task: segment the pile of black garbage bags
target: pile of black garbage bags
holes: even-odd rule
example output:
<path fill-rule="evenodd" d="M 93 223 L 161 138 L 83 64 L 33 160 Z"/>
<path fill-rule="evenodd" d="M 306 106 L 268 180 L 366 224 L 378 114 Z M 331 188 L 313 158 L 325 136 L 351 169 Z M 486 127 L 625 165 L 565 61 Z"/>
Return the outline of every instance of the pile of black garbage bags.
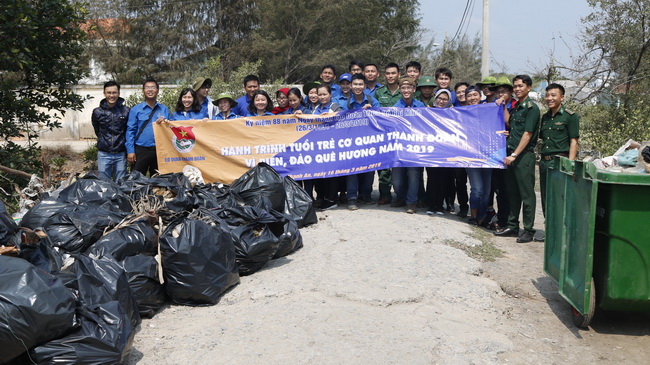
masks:
<path fill-rule="evenodd" d="M 318 221 L 309 195 L 290 177 L 283 178 L 268 165 L 260 163 L 230 185 L 198 184 L 193 186 L 182 173 L 158 175 L 150 179 L 135 171 L 116 184 L 89 173 L 63 189 L 45 196 L 25 214 L 17 227 L 0 202 L 0 245 L 16 248 L 13 256 L 0 255 L 0 362 L 9 364 L 36 363 L 114 364 L 123 362 L 130 350 L 134 336 L 142 317 L 152 317 L 169 299 L 176 304 L 197 306 L 214 305 L 228 289 L 238 284 L 240 275 L 249 275 L 261 269 L 270 260 L 285 256 L 303 246 L 299 228 Z"/>

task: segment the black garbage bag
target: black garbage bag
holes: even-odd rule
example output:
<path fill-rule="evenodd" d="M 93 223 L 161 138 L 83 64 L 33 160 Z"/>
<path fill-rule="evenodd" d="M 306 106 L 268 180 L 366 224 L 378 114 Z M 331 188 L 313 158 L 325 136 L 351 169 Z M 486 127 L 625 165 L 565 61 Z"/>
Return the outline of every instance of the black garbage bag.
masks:
<path fill-rule="evenodd" d="M 261 196 L 265 196 L 269 198 L 272 203 L 273 209 L 282 212 L 284 210 L 286 195 L 283 185 L 283 179 L 272 167 L 265 163 L 260 163 L 252 168 L 231 184 L 231 190 L 239 194 L 245 201 L 248 205 L 255 206 Z"/>
<path fill-rule="evenodd" d="M 4 203 L 0 200 L 0 245 L 10 245 L 15 246 L 17 242 L 14 242 L 14 237 L 18 230 L 18 226 L 17 225 L 7 211 Z M 11 244 L 7 244 L 11 241 Z"/>
<path fill-rule="evenodd" d="M 191 192 L 191 188 L 185 187 L 182 178 L 171 178 L 173 177 L 162 178 L 158 177 L 148 178 L 138 172 L 133 172 L 121 180 L 120 188 L 130 199 L 136 201 L 148 195 L 153 195 L 162 197 L 166 207 L 173 212 L 190 211 L 196 204 Z M 185 181 L 189 182 L 185 177 Z M 177 182 L 181 182 L 180 186 Z"/>
<path fill-rule="evenodd" d="M 22 235 L 26 238 L 19 244 L 20 252 L 19 256 L 44 271 L 53 274 L 59 272 L 63 265 L 63 259 L 62 255 L 57 249 L 53 247 L 48 237 L 38 237 L 34 232 L 28 231 L 24 231 Z"/>
<path fill-rule="evenodd" d="M 286 222 L 284 225 L 284 231 L 281 237 L 279 238 L 280 242 L 278 249 L 273 258 L 274 259 L 286 256 L 303 247 L 303 242 L 302 237 L 297 224 L 295 220 L 288 216 Z"/>
<path fill-rule="evenodd" d="M 26 227 L 31 229 L 42 228 L 48 219 L 52 216 L 56 214 L 61 210 L 65 208 L 70 209 L 74 209 L 77 205 L 77 204 L 61 202 L 54 199 L 49 198 L 40 201 L 29 210 L 23 217 L 20 222 L 20 227 Z"/>
<path fill-rule="evenodd" d="M 92 176 L 86 176 L 71 184 L 59 192 L 57 200 L 61 202 L 75 203 L 93 207 L 100 207 L 110 211 L 125 212 L 131 212 L 132 208 L 128 198 L 122 191 L 117 184 L 109 180 L 98 179 Z"/>
<path fill-rule="evenodd" d="M 181 186 L 188 190 L 192 190 L 192 185 L 189 179 L 181 172 L 171 173 L 157 175 L 152 178 L 152 180 L 169 182 L 173 186 Z"/>
<path fill-rule="evenodd" d="M 240 206 L 247 205 L 243 198 L 231 190 L 228 185 L 204 184 L 197 184 L 192 190 L 196 205 L 201 208 L 215 208 L 223 206 L 229 207 L 234 206 Z"/>
<path fill-rule="evenodd" d="M 7 362 L 37 344 L 57 338 L 76 326 L 75 311 L 76 306 L 74 296 L 63 284 L 60 280 L 20 258 L 0 256 L 0 363 Z"/>
<path fill-rule="evenodd" d="M 87 253 L 99 256 L 110 255 L 118 261 L 123 261 L 126 257 L 141 254 L 153 256 L 157 254 L 157 247 L 158 237 L 157 233 L 151 225 L 144 218 L 136 221 L 126 226 L 110 232 L 103 236 L 88 248 Z"/>
<path fill-rule="evenodd" d="M 270 212 L 264 208 L 247 206 L 216 209 L 211 213 L 215 215 L 228 225 L 235 245 L 240 275 L 249 275 L 259 270 L 270 260 L 275 256 L 280 244 L 280 239 L 284 233 L 284 226 L 287 220 L 286 216 L 272 210 Z M 266 198 L 262 198 L 258 203 L 264 207 Z"/>
<path fill-rule="evenodd" d="M 135 334 L 135 329 L 123 307 L 118 301 L 110 301 L 97 305 L 80 308 L 80 319 L 81 327 L 68 335 L 48 342 L 35 347 L 30 350 L 30 356 L 36 364 L 86 364 L 90 365 L 101 364 L 111 365 L 123 363 L 130 352 Z"/>
<path fill-rule="evenodd" d="M 153 256 L 139 255 L 125 257 L 121 264 L 127 273 L 129 285 L 137 303 L 139 313 L 141 317 L 152 318 L 165 301 L 166 297 L 163 286 L 158 279 L 158 264 L 156 260 Z"/>
<path fill-rule="evenodd" d="M 307 192 L 294 180 L 289 176 L 284 176 L 283 183 L 286 195 L 286 201 L 284 211 L 284 213 L 292 217 L 296 222 L 299 229 L 307 225 L 317 223 L 318 219 L 316 214 L 316 210 L 313 205 L 313 201 Z"/>
<path fill-rule="evenodd" d="M 79 205 L 72 209 L 66 208 L 60 210 L 46 221 L 43 228 L 50 239 L 53 246 L 61 248 L 64 252 L 71 253 L 79 253 L 84 251 L 101 237 L 106 228 L 110 228 L 116 225 L 125 218 L 127 213 L 121 212 L 114 212 L 95 207 L 88 207 Z"/>
<path fill-rule="evenodd" d="M 178 304 L 189 305 L 212 305 L 217 303 L 221 295 L 230 287 L 240 282 L 235 257 L 235 249 L 230 235 L 219 222 L 209 222 L 185 217 L 168 226 L 166 230 L 160 238 L 160 245 L 165 283 L 165 289 L 172 300 Z"/>
<path fill-rule="evenodd" d="M 81 306 L 92 308 L 98 305 L 114 301 L 118 301 L 128 316 L 133 326 L 137 326 L 141 320 L 133 293 L 129 285 L 127 275 L 123 267 L 110 256 L 97 257 L 93 258 L 83 254 L 73 255 L 74 262 L 63 269 L 58 275 L 67 287 L 75 293 Z"/>

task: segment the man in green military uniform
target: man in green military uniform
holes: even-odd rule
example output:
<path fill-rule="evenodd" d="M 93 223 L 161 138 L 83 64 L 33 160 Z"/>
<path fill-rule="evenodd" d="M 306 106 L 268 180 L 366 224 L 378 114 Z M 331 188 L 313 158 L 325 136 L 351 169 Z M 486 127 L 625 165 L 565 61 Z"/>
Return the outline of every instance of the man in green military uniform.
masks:
<path fill-rule="evenodd" d="M 384 76 L 387 83 L 375 91 L 375 97 L 379 102 L 381 107 L 391 107 L 402 98 L 398 83 L 399 79 L 399 65 L 393 62 L 386 64 Z M 378 204 L 381 205 L 390 204 L 392 200 L 391 189 L 392 180 L 391 179 L 391 169 L 383 169 L 377 171 L 378 176 L 379 196 Z"/>
<path fill-rule="evenodd" d="M 426 106 L 434 107 L 434 99 L 433 97 L 435 93 L 435 89 L 437 86 L 432 76 L 421 76 L 418 81 L 418 87 L 419 95 L 415 97 L 418 100 L 423 102 Z"/>
<path fill-rule="evenodd" d="M 540 111 L 538 107 L 529 97 L 529 93 L 532 87 L 532 79 L 527 75 L 518 75 L 513 78 L 513 90 L 518 102 L 510 112 L 509 124 L 511 129 L 507 141 L 507 151 L 508 155 L 503 162 L 508 168 L 506 174 L 510 212 L 508 219 L 508 226 L 504 231 L 494 233 L 499 236 L 518 236 L 517 242 L 523 243 L 532 241 L 534 233 L 534 221 L 536 205 L 536 198 L 534 189 L 535 181 L 535 158 L 534 149 L 538 136 L 540 117 Z M 523 231 L 519 232 L 519 216 L 523 205 Z"/>
<path fill-rule="evenodd" d="M 541 158 L 539 165 L 542 209 L 545 214 L 546 188 L 546 178 L 548 169 L 551 164 L 555 155 L 559 155 L 567 157 L 571 160 L 575 160 L 577 156 L 579 140 L 579 116 L 571 111 L 564 108 L 563 103 L 565 96 L 565 90 L 563 86 L 556 83 L 551 83 L 546 89 L 546 95 L 545 100 L 549 109 L 542 117 L 540 135 L 542 141 Z"/>

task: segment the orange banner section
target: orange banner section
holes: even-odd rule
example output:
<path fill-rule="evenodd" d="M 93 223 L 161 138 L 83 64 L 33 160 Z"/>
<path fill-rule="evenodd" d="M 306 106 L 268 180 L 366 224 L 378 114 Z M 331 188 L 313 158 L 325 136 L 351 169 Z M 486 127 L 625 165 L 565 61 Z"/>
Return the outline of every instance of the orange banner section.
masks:
<path fill-rule="evenodd" d="M 215 182 L 230 183 L 259 162 L 265 162 L 272 166 L 285 162 L 272 158 L 292 143 L 300 139 L 317 125 L 322 124 L 315 119 L 324 116 L 302 115 L 298 118 L 294 115 L 267 116 L 233 119 L 220 121 L 214 120 L 204 122 L 200 120 L 174 121 L 153 124 L 154 133 L 157 149 L 158 169 L 161 173 L 180 172 L 186 164 L 199 168 L 206 182 Z"/>

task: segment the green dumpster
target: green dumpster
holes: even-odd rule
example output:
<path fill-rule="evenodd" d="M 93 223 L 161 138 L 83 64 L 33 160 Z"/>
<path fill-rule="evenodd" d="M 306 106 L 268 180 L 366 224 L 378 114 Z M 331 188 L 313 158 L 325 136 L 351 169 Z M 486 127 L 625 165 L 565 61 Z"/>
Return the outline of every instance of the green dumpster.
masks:
<path fill-rule="evenodd" d="M 625 311 L 650 311 L 650 231 L 647 227 L 650 222 L 650 174 L 628 174 L 598 170 L 592 163 L 574 162 L 564 157 L 556 157 L 547 177 L 546 230 L 544 272 L 558 283 L 559 293 L 572 305 L 574 323 L 580 327 L 588 327 L 596 307 L 608 310 Z"/>

